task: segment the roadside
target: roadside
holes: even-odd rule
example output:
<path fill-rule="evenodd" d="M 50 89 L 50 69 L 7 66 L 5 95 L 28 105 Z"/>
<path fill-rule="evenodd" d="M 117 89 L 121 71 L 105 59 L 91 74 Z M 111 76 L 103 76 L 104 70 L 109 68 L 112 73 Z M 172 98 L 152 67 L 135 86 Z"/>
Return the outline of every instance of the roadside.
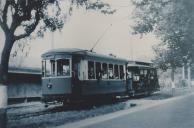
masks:
<path fill-rule="evenodd" d="M 155 93 L 152 95 L 148 97 L 141 97 L 133 99 L 129 99 L 129 100 L 123 102 L 111 103 L 98 106 L 99 105 L 94 105 L 84 108 L 80 109 L 76 108 L 72 109 L 65 109 L 58 106 L 52 106 L 48 108 L 45 109 L 43 104 L 39 102 L 23 103 L 24 104 L 10 105 L 8 108 L 8 128 L 34 128 L 38 127 L 40 128 L 53 127 L 62 125 L 75 122 L 86 119 L 99 116 L 104 115 L 123 110 L 127 110 L 131 108 L 143 107 L 147 105 L 150 105 L 158 103 L 160 101 L 171 98 L 172 96 L 171 91 L 164 90 L 160 90 L 162 91 Z M 177 89 L 175 94 L 173 95 L 176 96 L 181 96 L 187 94 L 191 92 L 190 89 L 186 88 L 188 89 Z"/>

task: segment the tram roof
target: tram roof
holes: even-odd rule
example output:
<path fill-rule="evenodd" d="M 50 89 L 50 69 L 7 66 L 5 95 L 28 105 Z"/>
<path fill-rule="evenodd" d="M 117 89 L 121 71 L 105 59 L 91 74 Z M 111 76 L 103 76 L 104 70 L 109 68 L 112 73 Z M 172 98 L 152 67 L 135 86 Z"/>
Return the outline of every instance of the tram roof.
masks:
<path fill-rule="evenodd" d="M 153 65 L 154 64 L 150 62 L 138 61 L 129 61 L 127 66 L 129 67 L 133 67 L 144 68 L 154 68 Z"/>
<path fill-rule="evenodd" d="M 43 58 L 47 57 L 45 56 L 54 55 L 61 54 L 76 55 L 81 55 L 90 57 L 94 57 L 99 58 L 118 61 L 128 62 L 128 60 L 121 58 L 120 58 L 113 56 L 109 55 L 105 55 L 94 52 L 93 52 L 86 50 L 74 48 L 60 48 L 58 49 L 53 49 L 48 51 L 43 54 L 42 55 Z"/>

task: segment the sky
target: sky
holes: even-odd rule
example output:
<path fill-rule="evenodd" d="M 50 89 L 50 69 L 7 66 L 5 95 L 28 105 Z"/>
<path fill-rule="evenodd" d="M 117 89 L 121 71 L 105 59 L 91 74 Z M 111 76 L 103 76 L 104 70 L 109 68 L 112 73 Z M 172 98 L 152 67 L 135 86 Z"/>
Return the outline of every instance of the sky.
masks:
<path fill-rule="evenodd" d="M 41 54 L 48 50 L 52 49 L 52 42 L 53 44 L 53 48 L 77 48 L 89 50 L 91 49 L 98 39 L 100 39 L 93 51 L 103 54 L 109 54 L 111 53 L 119 57 L 136 60 L 149 61 L 155 56 L 151 47 L 159 42 L 153 34 L 149 34 L 145 35 L 140 39 L 140 35 L 132 35 L 131 32 L 133 31 L 130 26 L 134 23 L 132 16 L 132 12 L 134 7 L 129 0 L 106 0 L 111 6 L 113 8 L 117 10 L 113 15 L 104 15 L 99 12 L 95 11 L 87 11 L 83 9 L 79 8 L 80 9 L 74 9 L 72 17 L 69 17 L 61 32 L 57 31 L 53 33 L 49 32 L 45 33 L 44 38 L 38 38 L 34 40 L 28 41 L 30 47 L 29 54 L 27 58 L 22 55 L 11 59 L 11 62 L 17 64 L 24 66 L 36 67 L 40 67 L 41 59 Z M 2 49 L 4 41 L 4 36 L 2 31 L 0 27 L 0 49 Z M 20 64 L 16 61 L 21 60 Z"/>

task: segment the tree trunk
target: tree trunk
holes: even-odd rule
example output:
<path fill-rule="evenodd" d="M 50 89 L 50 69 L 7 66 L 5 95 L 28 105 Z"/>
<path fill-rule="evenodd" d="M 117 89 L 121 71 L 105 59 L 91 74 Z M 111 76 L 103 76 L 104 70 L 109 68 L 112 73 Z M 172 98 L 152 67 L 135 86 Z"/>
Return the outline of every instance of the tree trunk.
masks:
<path fill-rule="evenodd" d="M 5 43 L 2 53 L 1 57 L 0 70 L 0 84 L 7 85 L 7 84 L 8 80 L 7 82 L 8 69 L 9 61 L 11 50 L 13 46 L 14 41 L 13 36 L 9 36 L 7 37 L 6 38 Z"/>
<path fill-rule="evenodd" d="M 8 76 L 8 68 L 10 55 L 11 51 L 14 41 L 14 40 L 13 36 L 9 36 L 11 35 L 9 34 L 6 35 L 5 43 L 2 53 L 1 57 L 0 70 L 0 128 L 6 128 L 7 120 L 6 112 L 7 104 L 8 95 L 7 92 Z"/>
<path fill-rule="evenodd" d="M 190 68 L 190 64 L 188 64 L 187 72 L 188 74 L 188 87 L 191 87 L 191 75 Z"/>
<path fill-rule="evenodd" d="M 175 93 L 175 84 L 174 79 L 175 69 L 176 68 L 172 67 L 171 76 L 171 81 L 172 95 L 176 94 Z"/>

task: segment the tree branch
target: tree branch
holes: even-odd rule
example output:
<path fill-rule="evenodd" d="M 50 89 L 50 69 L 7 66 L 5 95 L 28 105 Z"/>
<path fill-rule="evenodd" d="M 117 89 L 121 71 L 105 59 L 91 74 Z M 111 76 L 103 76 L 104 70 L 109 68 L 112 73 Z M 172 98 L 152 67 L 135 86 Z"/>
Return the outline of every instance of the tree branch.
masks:
<path fill-rule="evenodd" d="M 3 12 L 2 20 L 3 18 L 3 23 L 7 23 L 7 16 L 8 8 L 10 4 L 11 1 L 9 0 L 7 0 L 4 7 Z"/>
<path fill-rule="evenodd" d="M 15 40 L 19 40 L 26 37 L 30 36 L 30 35 L 36 28 L 40 20 L 40 13 L 37 11 L 35 15 L 35 19 L 34 23 L 33 23 L 25 28 L 26 33 L 22 34 L 18 36 L 14 36 L 14 40 L 17 41 Z"/>
<path fill-rule="evenodd" d="M 9 30 L 7 23 L 7 16 L 8 8 L 11 2 L 11 0 L 7 0 L 5 4 L 4 9 L 2 11 L 3 15 L 2 16 L 2 21 L 0 18 L 0 25 L 4 32 L 7 33 Z"/>
<path fill-rule="evenodd" d="M 3 23 L 3 22 L 0 18 L 0 25 L 4 32 L 7 33 L 9 30 L 7 26 L 7 24 Z"/>

